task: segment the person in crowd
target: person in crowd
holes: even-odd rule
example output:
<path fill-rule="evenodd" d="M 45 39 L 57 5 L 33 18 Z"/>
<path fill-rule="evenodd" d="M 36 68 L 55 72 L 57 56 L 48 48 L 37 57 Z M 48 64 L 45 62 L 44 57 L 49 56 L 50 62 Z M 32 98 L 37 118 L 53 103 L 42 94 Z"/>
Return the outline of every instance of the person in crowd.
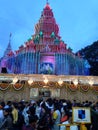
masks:
<path fill-rule="evenodd" d="M 0 124 L 2 124 L 4 117 L 3 111 L 3 107 L 4 106 L 0 105 Z"/>
<path fill-rule="evenodd" d="M 75 107 L 77 106 L 77 103 L 75 99 L 74 99 L 72 103 L 72 106 Z"/>
<path fill-rule="evenodd" d="M 12 106 L 12 114 L 13 124 L 13 128 L 16 130 L 18 130 L 18 125 L 17 127 L 18 123 L 17 125 L 18 117 L 18 104 L 17 103 L 13 103 Z"/>
<path fill-rule="evenodd" d="M 4 106 L 5 110 L 7 108 L 11 108 L 12 102 L 10 101 L 8 101 L 6 105 Z"/>
<path fill-rule="evenodd" d="M 29 124 L 28 125 L 24 125 L 22 129 L 23 130 L 38 130 L 36 129 L 37 125 L 37 122 L 38 118 L 35 114 L 35 116 L 29 116 Z"/>
<path fill-rule="evenodd" d="M 0 130 L 13 130 L 13 126 L 12 128 L 13 125 L 13 122 L 11 116 L 10 117 L 10 112 L 9 108 L 5 108 L 7 109 L 4 109 L 4 119 L 0 127 Z"/>
<path fill-rule="evenodd" d="M 24 118 L 24 123 L 27 127 L 29 123 L 29 116 L 35 116 L 36 114 L 36 103 L 33 99 L 30 103 L 28 102 L 25 103 L 25 106 L 22 112 L 22 114 Z"/>
<path fill-rule="evenodd" d="M 23 110 L 22 114 L 24 118 L 24 122 L 27 126 L 29 123 L 29 118 L 28 120 L 29 112 L 29 103 L 27 102 L 25 102 L 25 106 Z"/>
<path fill-rule="evenodd" d="M 67 106 L 65 104 L 61 109 L 61 122 L 59 123 L 64 124 L 69 124 L 69 120 L 68 122 L 69 117 L 69 113 L 67 109 Z M 66 130 L 66 126 L 60 126 L 60 130 Z"/>
<path fill-rule="evenodd" d="M 66 104 L 65 106 L 65 102 L 61 109 L 61 122 L 68 120 L 69 112 L 67 106 Z"/>
<path fill-rule="evenodd" d="M 24 123 L 24 118 L 23 114 L 22 114 L 25 106 L 23 101 L 22 101 L 18 103 L 18 121 L 17 122 L 18 130 L 21 130 Z"/>
<path fill-rule="evenodd" d="M 31 101 L 26 104 L 25 102 L 21 102 L 21 101 L 16 103 L 16 102 L 8 101 L 7 104 L 5 102 L 1 101 L 0 106 L 0 130 L 23 130 L 33 130 L 31 129 L 38 130 L 64 130 L 62 129 L 66 130 L 66 126 L 65 128 L 58 125 L 59 124 L 70 124 L 70 130 L 78 130 L 78 129 L 77 125 L 73 124 L 73 122 L 71 122 L 72 114 L 69 113 L 72 113 L 72 107 L 76 106 L 79 107 L 90 107 L 91 109 L 91 124 L 84 124 L 85 126 L 86 127 L 82 129 L 89 130 L 98 130 L 98 102 L 93 102 L 95 103 L 88 101 L 84 101 L 84 102 L 80 104 L 80 103 L 76 101 L 72 102 L 70 100 L 60 99 L 61 100 L 53 99 L 50 98 L 46 100 L 40 100 L 35 102 L 34 100 Z M 30 122 L 29 117 L 35 117 L 35 115 L 38 119 L 37 122 L 33 120 L 33 122 Z M 13 126 L 14 127 L 12 127 L 11 122 L 12 120 Z M 25 123 L 24 121 L 25 118 Z M 12 117 L 11 115 L 12 113 Z M 9 127 L 10 125 L 11 127 Z"/>
<path fill-rule="evenodd" d="M 31 117 L 36 116 L 37 118 L 36 111 L 36 103 L 35 102 L 33 103 L 31 105 L 31 103 L 26 106 L 23 111 L 24 113 L 25 111 L 24 116 L 24 122 L 27 127 L 29 123 L 29 116 L 33 116 Z"/>
<path fill-rule="evenodd" d="M 98 130 L 98 111 L 96 111 L 97 102 L 96 105 L 95 103 L 93 107 L 92 105 L 91 112 L 91 130 Z"/>
<path fill-rule="evenodd" d="M 57 124 L 60 124 L 61 115 L 59 106 L 58 102 L 55 102 L 54 105 L 53 120 L 54 122 L 52 130 L 59 130 L 59 125 Z"/>
<path fill-rule="evenodd" d="M 51 98 L 48 98 L 45 103 L 48 108 L 52 110 L 50 111 L 53 112 L 54 108 L 53 102 Z"/>
<path fill-rule="evenodd" d="M 70 130 L 78 130 L 79 129 L 77 125 L 75 124 L 73 124 L 72 119 L 72 112 L 69 111 L 65 105 L 61 110 L 61 116 L 62 114 L 61 119 L 61 124 L 64 124 L 60 126 L 60 130 L 66 130 L 67 128 L 67 125 L 70 125 L 68 127 L 70 127 Z"/>
<path fill-rule="evenodd" d="M 95 106 L 95 110 L 98 114 L 98 103 L 97 102 Z"/>
<path fill-rule="evenodd" d="M 4 109 L 5 105 L 5 102 L 3 101 L 2 100 L 0 104 Z"/>
<path fill-rule="evenodd" d="M 51 110 L 47 107 L 45 103 L 43 102 L 41 105 L 41 111 L 39 119 L 38 124 L 37 130 L 51 130 L 52 124 L 52 119 Z"/>
<path fill-rule="evenodd" d="M 36 114 L 38 117 L 39 119 L 40 117 L 41 109 L 40 102 L 41 101 L 37 101 L 36 104 Z"/>

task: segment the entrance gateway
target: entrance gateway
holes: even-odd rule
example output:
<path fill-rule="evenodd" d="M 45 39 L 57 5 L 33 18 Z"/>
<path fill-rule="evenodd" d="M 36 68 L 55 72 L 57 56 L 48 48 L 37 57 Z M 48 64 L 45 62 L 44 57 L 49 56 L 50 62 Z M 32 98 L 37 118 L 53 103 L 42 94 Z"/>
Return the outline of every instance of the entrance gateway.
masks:
<path fill-rule="evenodd" d="M 31 88 L 30 91 L 30 99 L 38 97 L 40 98 L 45 97 L 43 98 L 48 98 L 52 97 L 55 98 L 59 98 L 60 96 L 60 89 L 56 89 L 44 88 L 49 86 L 45 86 L 42 88 Z"/>
<path fill-rule="evenodd" d="M 95 101 L 97 101 L 98 99 L 98 77 L 96 76 L 84 76 L 66 75 L 40 75 L 36 74 L 30 75 L 19 74 L 21 75 L 9 74 L 0 74 L 0 100 L 6 101 L 10 100 L 13 101 L 18 101 L 23 100 L 28 101 L 31 99 L 32 99 L 36 100 L 42 98 L 40 97 L 45 97 L 46 100 L 48 97 L 61 99 L 74 100 L 74 99 L 80 102 L 82 102 L 86 100 Z M 30 85 L 28 81 L 31 81 L 32 84 Z M 77 84 L 77 85 L 74 84 L 78 83 Z"/>

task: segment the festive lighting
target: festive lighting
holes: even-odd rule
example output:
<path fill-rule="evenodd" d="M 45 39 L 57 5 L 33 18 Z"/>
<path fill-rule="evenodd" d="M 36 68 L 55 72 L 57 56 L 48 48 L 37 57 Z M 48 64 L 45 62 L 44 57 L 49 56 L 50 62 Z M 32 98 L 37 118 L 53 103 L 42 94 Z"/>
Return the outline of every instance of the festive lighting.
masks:
<path fill-rule="evenodd" d="M 62 85 L 63 81 L 60 79 L 58 82 L 59 85 Z"/>
<path fill-rule="evenodd" d="M 48 86 L 43 86 L 43 88 L 48 88 Z"/>
<path fill-rule="evenodd" d="M 33 79 L 32 78 L 28 80 L 28 84 L 31 85 L 33 83 Z"/>
<path fill-rule="evenodd" d="M 18 80 L 18 78 L 16 76 L 13 80 L 13 84 L 15 84 Z"/>
<path fill-rule="evenodd" d="M 91 86 L 95 83 L 94 82 L 93 80 L 90 80 L 89 83 Z"/>
<path fill-rule="evenodd" d="M 78 83 L 78 80 L 76 78 L 73 82 L 76 87 Z"/>
<path fill-rule="evenodd" d="M 48 83 L 48 79 L 44 79 L 44 83 L 47 84 Z"/>

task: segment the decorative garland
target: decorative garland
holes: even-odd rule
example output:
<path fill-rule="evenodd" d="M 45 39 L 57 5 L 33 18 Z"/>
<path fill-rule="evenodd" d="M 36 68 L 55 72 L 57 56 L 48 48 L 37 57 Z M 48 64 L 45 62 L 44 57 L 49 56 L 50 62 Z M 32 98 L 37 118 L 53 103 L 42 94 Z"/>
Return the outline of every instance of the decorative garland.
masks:
<path fill-rule="evenodd" d="M 29 87 L 30 88 L 39 88 L 38 83 L 37 82 L 33 82 Z"/>
<path fill-rule="evenodd" d="M 73 85 L 75 84 L 70 84 L 72 85 L 69 85 L 69 89 L 73 92 L 77 91 L 78 87 L 78 86 Z"/>
<path fill-rule="evenodd" d="M 79 86 L 83 92 L 88 92 L 90 88 L 90 86 L 88 85 L 81 85 Z"/>
<path fill-rule="evenodd" d="M 38 81 L 40 82 L 37 82 L 40 87 L 42 87 L 46 84 L 42 81 Z"/>
<path fill-rule="evenodd" d="M 81 90 L 83 92 L 88 92 L 91 87 L 88 85 L 81 85 L 75 86 L 74 84 L 70 84 L 64 83 L 60 86 L 58 83 L 59 82 L 51 82 L 53 81 L 49 82 L 46 84 L 50 87 L 57 88 L 62 88 L 66 87 L 70 89 L 70 91 L 75 92 L 78 90 Z M 33 87 L 37 88 L 45 86 L 45 83 L 42 81 L 40 81 L 38 82 L 31 83 L 33 84 L 29 87 Z M 7 90 L 10 86 L 11 88 L 11 84 L 5 83 L 0 83 L 0 90 L 3 91 Z M 17 83 L 13 85 L 13 88 L 18 91 L 22 89 L 24 85 L 25 84 Z M 98 86 L 93 86 L 92 89 L 94 92 L 98 93 Z"/>
<path fill-rule="evenodd" d="M 13 84 L 14 89 L 18 91 L 19 90 L 23 88 L 23 84 L 19 83 L 15 83 L 17 84 Z"/>
<path fill-rule="evenodd" d="M 91 88 L 95 91 L 94 92 L 98 93 L 98 86 L 94 86 Z"/>
<path fill-rule="evenodd" d="M 52 82 L 48 82 L 48 84 L 50 87 L 54 87 L 56 84 L 57 83 L 50 81 Z"/>
<path fill-rule="evenodd" d="M 1 83 L 0 86 L 0 90 L 4 91 L 8 89 L 10 85 L 7 83 Z"/>

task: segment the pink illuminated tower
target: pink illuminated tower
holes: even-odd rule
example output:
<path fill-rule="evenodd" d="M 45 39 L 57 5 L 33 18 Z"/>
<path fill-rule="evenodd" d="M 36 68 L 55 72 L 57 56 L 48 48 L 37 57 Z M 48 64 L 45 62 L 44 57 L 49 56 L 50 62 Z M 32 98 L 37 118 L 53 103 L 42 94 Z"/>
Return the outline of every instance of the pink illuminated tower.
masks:
<path fill-rule="evenodd" d="M 14 52 L 12 52 L 12 49 L 8 54 L 7 52 L 6 68 L 10 73 L 23 74 L 46 74 L 65 75 L 85 75 L 85 60 L 80 57 L 79 55 L 77 56 L 74 54 L 70 48 L 68 50 L 67 45 L 63 40 L 62 42 L 61 37 L 59 34 L 59 28 L 54 17 L 53 11 L 52 10 L 48 2 L 47 2 L 41 14 L 41 16 L 38 22 L 35 26 L 35 32 L 30 39 L 23 44 L 25 45 L 20 46 L 19 49 Z M 3 59 L 4 61 L 4 56 Z"/>

